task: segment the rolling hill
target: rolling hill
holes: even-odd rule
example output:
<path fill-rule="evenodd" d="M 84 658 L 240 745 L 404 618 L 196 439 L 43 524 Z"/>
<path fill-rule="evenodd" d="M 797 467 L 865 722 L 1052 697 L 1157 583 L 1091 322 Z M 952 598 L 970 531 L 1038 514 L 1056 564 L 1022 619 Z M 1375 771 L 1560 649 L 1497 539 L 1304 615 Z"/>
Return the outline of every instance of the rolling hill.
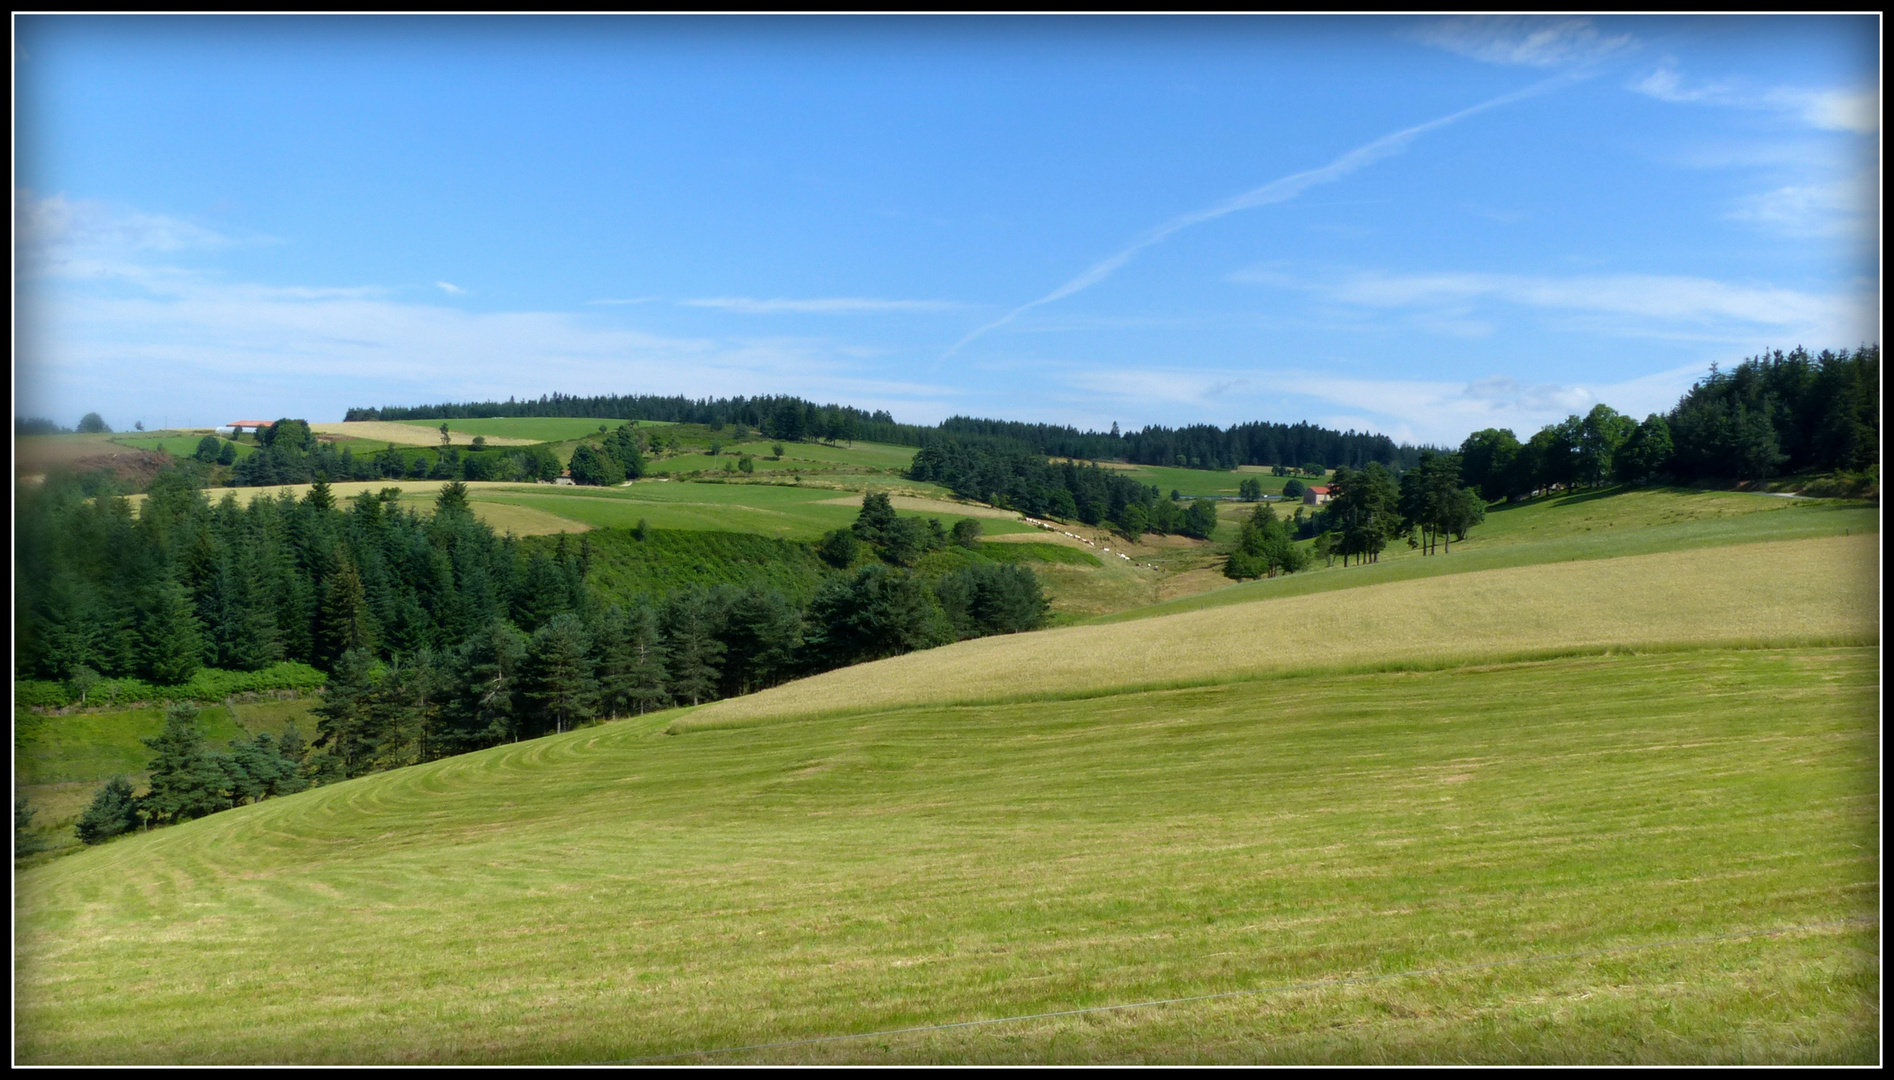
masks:
<path fill-rule="evenodd" d="M 1352 587 L 971 642 L 831 673 L 740 699 L 624 721 L 337 784 L 113 843 L 22 872 L 16 886 L 16 1051 L 20 1061 L 1270 1061 L 1871 1062 L 1878 1059 L 1877 541 L 1873 533 L 1702 547 L 1677 534 L 1682 549 L 1381 581 L 1365 569 Z"/>

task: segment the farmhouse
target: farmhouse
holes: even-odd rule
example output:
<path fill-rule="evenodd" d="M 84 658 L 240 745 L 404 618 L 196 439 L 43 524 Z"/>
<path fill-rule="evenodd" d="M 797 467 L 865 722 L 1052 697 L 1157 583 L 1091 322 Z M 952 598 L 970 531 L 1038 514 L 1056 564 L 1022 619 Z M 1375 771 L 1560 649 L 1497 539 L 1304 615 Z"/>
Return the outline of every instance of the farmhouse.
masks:
<path fill-rule="evenodd" d="M 1305 505 L 1316 506 L 1325 503 L 1331 499 L 1331 489 L 1327 486 L 1310 486 L 1305 489 L 1304 500 Z"/>
<path fill-rule="evenodd" d="M 244 429 L 249 428 L 253 435 L 263 427 L 271 425 L 272 421 L 250 420 L 229 421 L 219 429 L 229 429 L 233 436 L 242 436 Z"/>

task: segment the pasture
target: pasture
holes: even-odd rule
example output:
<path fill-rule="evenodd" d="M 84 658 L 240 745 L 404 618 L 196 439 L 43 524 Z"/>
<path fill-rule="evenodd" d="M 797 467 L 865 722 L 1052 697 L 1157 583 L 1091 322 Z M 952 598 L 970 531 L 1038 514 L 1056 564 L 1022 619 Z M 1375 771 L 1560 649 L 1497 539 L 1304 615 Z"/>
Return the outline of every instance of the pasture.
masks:
<path fill-rule="evenodd" d="M 1286 483 L 1293 477 L 1273 476 L 1267 467 L 1247 466 L 1228 471 L 1156 466 L 1101 463 L 1105 468 L 1158 488 L 1162 497 L 1168 497 L 1174 489 L 1185 499 L 1197 497 L 1238 498 L 1242 481 L 1253 479 L 1259 482 L 1265 495 L 1280 496 Z M 1306 485 L 1324 483 L 1324 479 L 1307 476 L 1294 477 Z"/>
<path fill-rule="evenodd" d="M 318 435 L 385 445 L 392 442 L 397 445 L 437 447 L 442 445 L 438 421 L 353 421 L 355 422 L 310 423 L 311 430 Z M 489 446 L 528 445 L 552 440 L 530 437 L 524 434 L 491 433 L 485 430 L 471 431 L 459 425 L 471 423 L 479 425 L 491 423 L 487 421 L 448 421 L 450 446 L 469 446 L 476 435 L 485 436 Z M 580 434 L 591 433 L 596 434 L 597 424 L 593 422 Z"/>
<path fill-rule="evenodd" d="M 1338 674 L 1161 690 L 960 707 L 923 704 L 676 731 L 664 714 L 350 781 L 106 845 L 20 874 L 16 884 L 16 1059 L 23 1063 L 86 1062 L 765 1062 L 1874 1062 L 1879 1056 L 1874 649 L 1809 647 L 1580 657 L 1410 672 Z M 724 1048 L 1284 987 L 1208 1001 L 697 1057 Z"/>
<path fill-rule="evenodd" d="M 522 536 L 584 531 L 595 528 L 630 528 L 643 519 L 652 528 L 746 532 L 791 539 L 813 539 L 830 530 L 850 526 L 860 511 L 861 494 L 829 486 L 648 480 L 613 488 L 495 482 L 467 482 L 469 502 L 476 515 L 500 531 Z M 906 494 L 896 499 L 897 514 L 906 517 L 938 517 L 949 528 L 958 517 L 978 517 L 988 535 L 1035 531 L 1010 511 Z M 331 484 L 331 493 L 339 501 L 393 487 L 402 492 L 402 504 L 430 513 L 443 481 L 362 481 Z M 245 506 L 254 498 L 305 497 L 313 485 L 288 485 L 281 487 L 216 488 L 205 493 L 214 502 L 230 496 Z M 868 488 L 914 492 L 939 490 L 905 481 L 862 485 Z M 127 497 L 137 505 L 144 495 Z"/>
<path fill-rule="evenodd" d="M 835 711 L 1030 699 L 1082 687 L 1105 692 L 1362 667 L 1428 667 L 1569 650 L 1702 647 L 1735 643 L 1868 642 L 1878 635 L 1878 537 L 1857 535 L 1520 567 L 1356 587 L 1345 593 L 1290 596 L 1123 621 L 1071 626 L 1026 635 L 983 638 L 828 673 L 698 708 L 678 724 L 698 725 Z"/>
<path fill-rule="evenodd" d="M 1878 530 L 1878 508 L 1858 501 L 1790 498 L 1749 493 L 1678 488 L 1639 488 L 1557 495 L 1489 509 L 1485 523 L 1474 528 L 1467 542 L 1454 542 L 1451 551 L 1425 556 L 1396 542 L 1372 565 L 1317 565 L 1302 573 L 1224 586 L 1132 610 L 1120 609 L 1103 616 L 1105 620 L 1135 619 L 1267 598 L 1301 595 L 1474 571 L 1809 538 L 1870 534 Z M 1219 541 L 1251 512 L 1249 503 L 1225 508 Z"/>

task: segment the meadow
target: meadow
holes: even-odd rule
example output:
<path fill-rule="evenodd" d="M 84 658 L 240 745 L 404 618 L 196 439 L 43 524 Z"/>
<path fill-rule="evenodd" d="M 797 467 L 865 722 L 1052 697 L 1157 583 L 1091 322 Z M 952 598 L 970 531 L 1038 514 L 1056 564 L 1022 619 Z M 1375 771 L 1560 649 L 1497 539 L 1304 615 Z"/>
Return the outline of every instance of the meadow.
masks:
<path fill-rule="evenodd" d="M 1778 540 L 1871 534 L 1878 530 L 1879 508 L 1856 500 L 1805 499 L 1737 492 L 1676 488 L 1621 488 L 1556 496 L 1489 508 L 1485 522 L 1473 529 L 1467 542 L 1455 541 L 1449 550 L 1426 556 L 1397 543 L 1382 553 L 1379 563 L 1342 567 L 1340 560 L 1300 573 L 1230 585 L 1132 609 L 1119 609 L 1100 615 L 1100 621 L 1135 619 L 1275 597 L 1296 596 L 1376 584 L 1484 570 L 1748 544 Z M 1226 507 L 1216 539 L 1222 541 L 1251 510 L 1249 503 Z"/>
<path fill-rule="evenodd" d="M 1324 479 L 1310 476 L 1284 477 L 1272 475 L 1269 468 L 1261 466 L 1245 466 L 1229 471 L 1156 466 L 1103 463 L 1104 467 L 1158 488 L 1161 495 L 1167 497 L 1175 490 L 1182 498 L 1207 497 L 1235 499 L 1240 495 L 1240 485 L 1246 480 L 1256 480 L 1265 495 L 1280 496 L 1289 479 L 1297 479 L 1305 485 L 1325 483 Z"/>
<path fill-rule="evenodd" d="M 1056 588 L 1063 575 L 1138 611 L 1039 633 L 985 638 L 838 671 L 692 709 L 672 710 L 337 784 L 26 866 L 16 879 L 16 1055 L 21 1062 L 1224 1062 L 1873 1063 L 1879 1059 L 1878 513 L 1870 506 L 1684 488 L 1568 495 L 1500 508 L 1449 556 L 1389 552 L 1378 565 L 1312 571 L 1150 606 L 1165 582 L 1201 573 L 1207 547 L 1157 538 L 1133 548 L 1138 562 L 988 515 L 986 553 L 1015 552 Z M 652 525 L 651 541 L 595 533 L 597 564 L 621 591 L 767 570 L 788 588 L 819 571 L 760 549 L 852 521 L 859 496 L 827 488 L 671 483 L 615 489 L 479 488 L 481 500 Z M 73 727 L 19 757 L 50 797 L 81 803 L 50 778 L 130 763 L 128 733 L 79 714 L 32 718 Z M 664 513 L 734 535 L 657 532 Z M 939 502 L 911 493 L 896 501 L 906 515 Z"/>
<path fill-rule="evenodd" d="M 112 442 L 137 449 L 166 452 L 176 458 L 188 458 L 194 455 L 203 436 L 216 434 L 208 429 L 191 431 L 165 431 L 142 434 L 119 433 L 110 437 Z M 235 452 L 239 458 L 254 453 L 257 448 L 255 442 L 235 441 Z M 224 437 L 223 442 L 232 441 Z"/>
<path fill-rule="evenodd" d="M 916 706 L 675 731 L 661 714 L 342 783 L 106 845 L 21 874 L 16 887 L 16 1053 L 20 1062 L 397 1062 L 780 1061 L 1873 1062 L 1878 1056 L 1875 650 L 1809 647 L 1580 657 L 1410 672 L 1341 674 L 973 707 Z M 1270 988 L 1280 991 L 1169 1005 L 697 1057 L 699 1051 Z"/>

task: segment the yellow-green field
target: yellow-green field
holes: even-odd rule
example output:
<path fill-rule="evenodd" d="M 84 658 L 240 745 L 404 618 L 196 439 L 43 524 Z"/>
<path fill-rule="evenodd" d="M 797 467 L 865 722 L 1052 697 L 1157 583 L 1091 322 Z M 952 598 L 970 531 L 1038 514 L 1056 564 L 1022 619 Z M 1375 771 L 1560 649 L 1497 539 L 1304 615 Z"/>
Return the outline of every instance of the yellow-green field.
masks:
<path fill-rule="evenodd" d="M 1878 877 L 1874 649 L 1805 648 L 1577 658 L 1410 673 L 1349 674 L 1011 705 L 895 709 L 667 734 L 664 716 L 553 737 L 337 785 L 122 840 L 20 875 L 16 888 L 16 1058 L 22 1062 L 577 1062 L 634 1059 L 787 1041 L 1279 987 L 1294 989 L 1208 1001 L 718 1055 L 727 1061 L 1874 1062 L 1878 1057 L 1879 927 Z"/>
<path fill-rule="evenodd" d="M 1023 636 L 981 638 L 860 667 L 839 669 L 755 694 L 700 707 L 679 724 L 694 725 L 847 709 L 1020 699 L 1068 693 L 1078 686 L 1094 692 L 1361 667 L 1431 666 L 1563 650 L 1688 647 L 1741 642 L 1865 642 L 1878 635 L 1878 593 L 1862 586 L 1877 579 L 1878 536 L 1853 536 L 1553 564 L 1364 586 L 1343 593 L 1297 596 L 1128 621 L 1066 627 Z"/>
<path fill-rule="evenodd" d="M 1137 618 L 978 640 L 825 674 L 745 697 L 618 722 L 347 782 L 135 836 L 22 870 L 15 880 L 15 1055 L 21 1063 L 87 1062 L 1354 1063 L 1877 1063 L 1880 1057 L 1878 515 L 1872 507 L 1655 490 L 1543 501 L 1499 510 L 1464 548 L 1242 585 L 1129 613 Z M 813 536 L 832 513 L 851 521 L 859 497 L 815 488 L 642 482 L 628 488 L 480 490 L 480 500 L 573 517 L 690 515 Z M 1202 574 L 1205 547 L 1175 541 L 1132 549 L 1170 568 L 1053 566 L 1110 589 Z"/>

